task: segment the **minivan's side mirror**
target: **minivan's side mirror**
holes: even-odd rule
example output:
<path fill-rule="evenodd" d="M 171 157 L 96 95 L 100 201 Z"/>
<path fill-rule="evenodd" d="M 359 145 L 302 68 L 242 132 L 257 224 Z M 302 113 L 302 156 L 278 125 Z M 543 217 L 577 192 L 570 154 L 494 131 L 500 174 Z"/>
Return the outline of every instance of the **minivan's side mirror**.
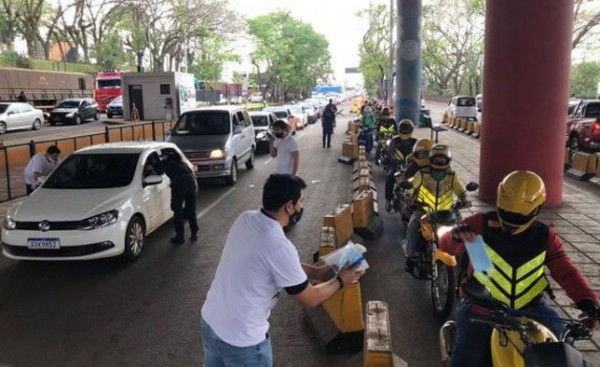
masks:
<path fill-rule="evenodd" d="M 143 180 L 143 185 L 144 187 L 152 185 L 157 185 L 162 183 L 163 181 L 163 177 L 160 175 L 152 175 L 145 177 Z"/>

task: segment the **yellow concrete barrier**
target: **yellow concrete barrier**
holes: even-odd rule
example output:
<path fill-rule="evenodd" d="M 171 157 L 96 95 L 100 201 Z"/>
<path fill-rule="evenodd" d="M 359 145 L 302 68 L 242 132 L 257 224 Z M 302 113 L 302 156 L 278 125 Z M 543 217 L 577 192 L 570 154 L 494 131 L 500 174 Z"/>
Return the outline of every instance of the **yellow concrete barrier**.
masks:
<path fill-rule="evenodd" d="M 366 306 L 366 324 L 364 336 L 363 359 L 363 367 L 396 367 L 407 366 L 406 362 L 394 354 L 392 348 L 392 337 L 389 316 L 389 310 L 387 304 L 382 301 L 369 301 Z"/>
<path fill-rule="evenodd" d="M 572 165 L 567 171 L 567 175 L 582 181 L 586 181 L 595 176 L 596 174 L 597 157 L 591 154 L 577 151 L 573 154 Z"/>
<path fill-rule="evenodd" d="M 324 217 L 323 222 L 323 227 L 332 227 L 335 231 L 336 244 L 335 247 L 337 248 L 347 243 L 353 233 L 353 226 L 351 206 L 348 204 L 342 204 Z"/>
<path fill-rule="evenodd" d="M 357 228 L 367 228 L 373 219 L 374 215 L 373 204 L 373 193 L 370 189 L 362 192 L 354 199 L 353 204 L 352 216 L 353 220 L 353 227 L 356 231 Z"/>

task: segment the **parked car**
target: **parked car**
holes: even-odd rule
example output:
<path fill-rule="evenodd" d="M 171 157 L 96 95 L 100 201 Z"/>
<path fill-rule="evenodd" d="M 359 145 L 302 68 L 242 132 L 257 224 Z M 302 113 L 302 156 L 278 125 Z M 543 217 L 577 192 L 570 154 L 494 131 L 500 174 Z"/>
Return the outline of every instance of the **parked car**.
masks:
<path fill-rule="evenodd" d="M 3 253 L 6 257 L 23 260 L 87 260 L 121 255 L 126 259 L 132 261 L 140 257 L 145 243 L 146 236 L 171 218 L 173 214 L 170 208 L 170 182 L 166 175 L 145 175 L 144 166 L 167 150 L 177 152 L 190 167 L 193 167 L 174 144 L 162 142 L 121 142 L 91 146 L 77 151 L 66 158 L 60 164 L 31 195 L 8 210 L 2 230 Z"/>
<path fill-rule="evenodd" d="M 315 124 L 318 119 L 319 109 L 317 105 L 316 105 L 311 101 L 307 100 L 299 104 L 303 110 L 307 115 L 307 123 L 310 124 Z"/>
<path fill-rule="evenodd" d="M 292 114 L 288 107 L 284 106 L 269 106 L 271 107 L 267 107 L 263 108 L 263 111 L 272 112 L 278 117 L 276 118 L 286 121 L 290 127 L 290 131 L 292 135 L 296 135 L 296 127 L 294 122 L 293 124 L 290 118 Z"/>
<path fill-rule="evenodd" d="M 469 120 L 477 121 L 477 112 L 476 101 L 475 97 L 471 96 L 454 96 L 450 101 L 447 108 L 445 113 L 445 117 L 448 118 L 454 116 L 462 118 Z"/>
<path fill-rule="evenodd" d="M 252 94 L 249 99 L 249 102 L 254 103 L 262 103 L 264 99 L 261 92 L 256 92 Z"/>
<path fill-rule="evenodd" d="M 230 105 L 205 107 L 189 110 L 183 113 L 179 118 L 172 130 L 167 131 L 169 141 L 178 146 L 195 167 L 197 179 L 212 178 L 224 178 L 227 184 L 233 185 L 237 182 L 239 166 L 244 163 L 247 169 L 253 169 L 255 162 L 255 135 L 252 120 L 245 108 L 241 106 Z"/>
<path fill-rule="evenodd" d="M 30 104 L 15 102 L 13 103 L 0 103 L 0 134 L 4 134 L 8 131 L 22 129 L 28 129 L 39 130 L 41 127 L 44 120 L 44 114 L 42 110 L 33 108 Z"/>
<path fill-rule="evenodd" d="M 567 145 L 572 151 L 581 150 L 585 150 L 596 151 L 600 150 L 600 100 L 581 100 L 578 105 L 574 108 L 573 113 L 568 117 L 567 124 Z"/>
<path fill-rule="evenodd" d="M 114 99 L 107 105 L 107 109 L 106 114 L 108 118 L 111 118 L 115 116 L 123 116 L 123 96 L 119 96 Z"/>
<path fill-rule="evenodd" d="M 270 148 L 269 146 L 271 137 L 270 130 L 273 124 L 277 120 L 277 116 L 273 112 L 261 111 L 254 111 L 249 113 L 251 118 L 253 122 L 255 137 L 256 145 L 256 151 L 264 151 L 268 152 Z"/>
<path fill-rule="evenodd" d="M 50 112 L 49 123 L 54 126 L 58 123 L 67 123 L 79 125 L 84 121 L 91 119 L 98 120 L 99 118 L 100 111 L 96 101 L 90 98 L 72 98 L 63 100 Z"/>
<path fill-rule="evenodd" d="M 308 117 L 307 113 L 303 110 L 302 106 L 298 105 L 289 105 L 288 108 L 292 114 L 290 117 L 291 121 L 292 120 L 291 124 L 295 124 L 294 125 L 297 130 L 305 129 L 303 128 L 307 125 Z"/>

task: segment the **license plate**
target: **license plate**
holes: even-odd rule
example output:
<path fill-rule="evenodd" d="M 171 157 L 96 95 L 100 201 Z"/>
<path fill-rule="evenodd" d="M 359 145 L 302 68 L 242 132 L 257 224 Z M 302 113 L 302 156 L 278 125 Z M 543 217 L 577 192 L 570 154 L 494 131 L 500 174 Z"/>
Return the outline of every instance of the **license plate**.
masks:
<path fill-rule="evenodd" d="M 57 238 L 28 238 L 27 243 L 27 247 L 30 249 L 60 249 L 60 240 Z"/>

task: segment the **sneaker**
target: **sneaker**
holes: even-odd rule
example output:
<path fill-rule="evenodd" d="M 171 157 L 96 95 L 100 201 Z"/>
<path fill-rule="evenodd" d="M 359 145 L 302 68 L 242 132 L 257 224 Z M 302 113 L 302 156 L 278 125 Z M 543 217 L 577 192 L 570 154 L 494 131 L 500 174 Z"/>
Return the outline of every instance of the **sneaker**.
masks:
<path fill-rule="evenodd" d="M 385 211 L 389 213 L 390 211 L 391 213 L 392 208 L 392 204 L 390 200 L 386 200 L 385 205 Z"/>
<path fill-rule="evenodd" d="M 197 232 L 193 232 L 191 235 L 190 241 L 191 240 L 193 242 L 197 241 L 198 240 L 198 236 Z"/>
<path fill-rule="evenodd" d="M 185 241 L 183 237 L 177 237 L 177 236 L 170 239 L 170 242 L 174 244 L 183 244 Z"/>

